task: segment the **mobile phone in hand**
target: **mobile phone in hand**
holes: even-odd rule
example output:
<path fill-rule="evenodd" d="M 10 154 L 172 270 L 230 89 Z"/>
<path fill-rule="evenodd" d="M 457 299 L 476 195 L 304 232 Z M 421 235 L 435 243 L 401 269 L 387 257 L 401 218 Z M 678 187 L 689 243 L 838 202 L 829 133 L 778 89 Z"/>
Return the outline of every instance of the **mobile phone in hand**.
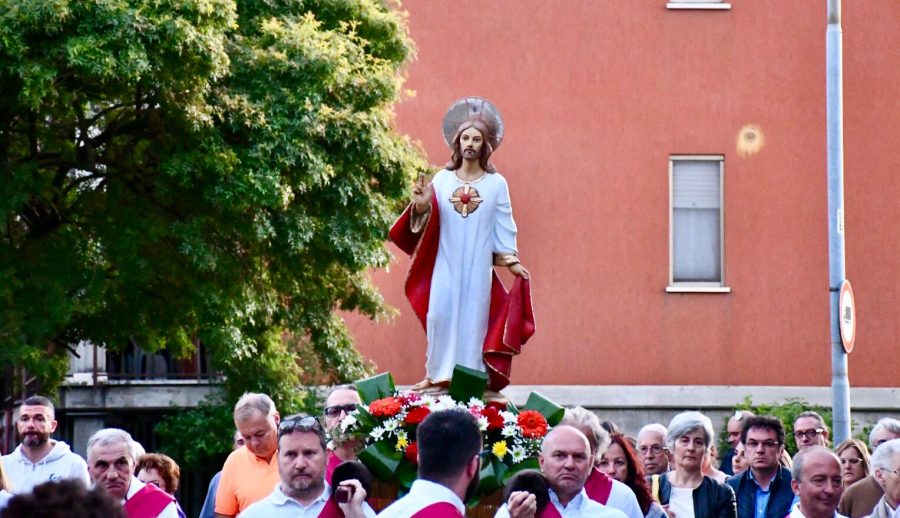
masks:
<path fill-rule="evenodd" d="M 354 488 L 351 486 L 339 486 L 335 491 L 335 499 L 337 503 L 349 503 L 352 497 Z"/>

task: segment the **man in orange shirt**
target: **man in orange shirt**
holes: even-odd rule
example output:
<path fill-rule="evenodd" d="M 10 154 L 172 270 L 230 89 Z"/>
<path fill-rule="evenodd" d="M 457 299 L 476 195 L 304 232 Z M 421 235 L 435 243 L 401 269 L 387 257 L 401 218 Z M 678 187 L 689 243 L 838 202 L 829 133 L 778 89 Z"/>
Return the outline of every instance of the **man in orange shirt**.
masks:
<path fill-rule="evenodd" d="M 277 450 L 277 433 L 280 417 L 271 398 L 265 394 L 245 393 L 235 405 L 234 414 L 235 425 L 244 441 L 244 445 L 231 453 L 224 464 L 216 496 L 215 510 L 216 516 L 224 518 L 236 516 L 251 504 L 268 496 L 280 482 L 276 456 Z"/>

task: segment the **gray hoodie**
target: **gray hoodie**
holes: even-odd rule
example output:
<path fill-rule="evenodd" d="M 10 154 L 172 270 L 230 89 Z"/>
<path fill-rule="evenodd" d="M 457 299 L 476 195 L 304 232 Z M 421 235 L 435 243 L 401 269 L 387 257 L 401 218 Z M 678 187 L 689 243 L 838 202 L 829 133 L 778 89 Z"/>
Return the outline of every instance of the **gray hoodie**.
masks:
<path fill-rule="evenodd" d="M 86 463 L 79 455 L 75 454 L 64 441 L 51 441 L 53 448 L 45 457 L 34 464 L 23 455 L 21 443 L 11 454 L 2 457 L 3 468 L 12 487 L 12 492 L 17 494 L 30 492 L 34 487 L 48 481 L 53 481 L 65 478 L 82 480 L 86 487 L 90 487 L 90 481 Z"/>

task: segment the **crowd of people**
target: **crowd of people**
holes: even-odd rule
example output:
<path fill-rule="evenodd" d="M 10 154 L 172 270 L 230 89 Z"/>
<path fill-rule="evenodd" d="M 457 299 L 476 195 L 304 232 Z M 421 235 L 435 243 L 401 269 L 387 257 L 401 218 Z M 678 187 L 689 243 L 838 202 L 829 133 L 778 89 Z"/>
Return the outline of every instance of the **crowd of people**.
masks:
<path fill-rule="evenodd" d="M 713 422 L 700 412 L 680 412 L 666 425 L 655 423 L 644 425 L 634 439 L 582 407 L 568 408 L 562 421 L 545 436 L 538 461 L 541 470 L 524 470 L 510 478 L 495 516 L 503 518 L 566 517 L 635 518 L 900 518 L 900 421 L 883 417 L 870 431 L 868 443 L 852 438 L 830 448 L 828 427 L 819 413 L 802 412 L 789 427 L 799 450 L 793 457 L 786 452 L 786 425 L 777 418 L 738 411 L 727 423 L 728 451 L 718 460 Z M 234 405 L 235 447 L 211 483 L 200 517 L 374 517 L 377 513 L 369 503 L 373 477 L 356 458 L 358 442 L 332 433 L 361 401 L 353 385 L 341 385 L 328 392 L 323 416 L 295 415 L 282 418 L 269 396 L 247 393 Z M 88 441 L 86 462 L 64 443 L 50 438 L 57 426 L 52 402 L 37 395 L 23 400 L 16 423 L 21 444 L 0 462 L 0 518 L 68 516 L 83 517 L 173 518 L 186 516 L 175 497 L 181 473 L 175 461 L 161 453 L 149 453 L 124 430 L 109 428 L 97 431 Z M 484 451 L 477 418 L 461 409 L 433 412 L 417 427 L 418 477 L 407 494 L 386 506 L 377 516 L 390 518 L 465 517 L 465 504 L 477 490 Z"/>

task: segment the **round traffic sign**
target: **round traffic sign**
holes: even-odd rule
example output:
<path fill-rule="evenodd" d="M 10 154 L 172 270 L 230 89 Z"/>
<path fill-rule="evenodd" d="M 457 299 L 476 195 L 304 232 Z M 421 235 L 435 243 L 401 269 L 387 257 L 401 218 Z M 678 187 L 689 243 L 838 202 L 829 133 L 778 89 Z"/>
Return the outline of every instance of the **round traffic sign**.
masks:
<path fill-rule="evenodd" d="M 848 280 L 844 280 L 841 285 L 839 295 L 839 321 L 841 338 L 843 346 L 846 352 L 849 353 L 853 350 L 856 336 L 855 330 L 856 326 L 856 316 L 854 296 L 852 288 Z"/>

